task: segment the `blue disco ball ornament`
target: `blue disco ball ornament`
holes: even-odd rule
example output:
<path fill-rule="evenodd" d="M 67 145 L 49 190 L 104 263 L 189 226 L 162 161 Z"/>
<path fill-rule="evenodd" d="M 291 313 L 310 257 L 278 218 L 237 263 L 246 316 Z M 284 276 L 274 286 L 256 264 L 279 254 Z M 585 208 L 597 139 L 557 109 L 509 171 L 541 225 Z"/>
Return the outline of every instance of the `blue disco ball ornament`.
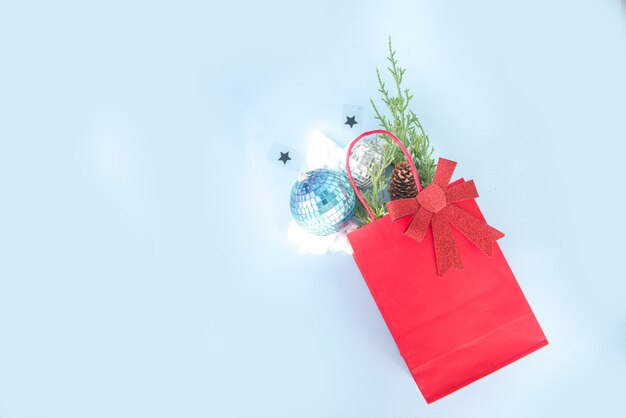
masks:
<path fill-rule="evenodd" d="M 301 174 L 291 190 L 290 200 L 291 214 L 298 225 L 308 232 L 318 235 L 327 235 L 341 231 L 347 224 L 355 209 L 356 203 L 356 197 L 351 185 L 345 173 L 321 168 Z"/>

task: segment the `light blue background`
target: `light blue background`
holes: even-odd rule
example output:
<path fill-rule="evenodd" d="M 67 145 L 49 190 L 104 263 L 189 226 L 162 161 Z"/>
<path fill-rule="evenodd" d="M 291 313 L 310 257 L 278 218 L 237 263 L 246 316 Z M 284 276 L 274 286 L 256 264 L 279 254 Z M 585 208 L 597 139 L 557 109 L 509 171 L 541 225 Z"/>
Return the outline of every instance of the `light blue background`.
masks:
<path fill-rule="evenodd" d="M 624 417 L 626 382 L 626 278 L 624 272 L 624 160 L 626 133 L 624 25 L 619 0 L 435 1 L 208 1 L 0 1 L 0 417 L 373 417 Z M 363 104 L 366 127 L 376 127 L 367 100 L 377 97 L 374 68 L 385 66 L 387 34 L 391 34 L 415 98 L 414 106 L 439 154 L 460 162 L 457 174 L 476 180 L 481 194 L 479 202 L 491 224 L 507 232 L 501 244 L 552 345 L 428 407 L 408 373 L 352 259 L 347 255 L 301 256 L 285 237 L 290 218 L 287 197 L 296 174 L 266 160 L 267 151 L 277 142 L 302 150 L 309 132 L 318 129 L 337 139 L 343 131 L 341 112 L 344 104 Z"/>

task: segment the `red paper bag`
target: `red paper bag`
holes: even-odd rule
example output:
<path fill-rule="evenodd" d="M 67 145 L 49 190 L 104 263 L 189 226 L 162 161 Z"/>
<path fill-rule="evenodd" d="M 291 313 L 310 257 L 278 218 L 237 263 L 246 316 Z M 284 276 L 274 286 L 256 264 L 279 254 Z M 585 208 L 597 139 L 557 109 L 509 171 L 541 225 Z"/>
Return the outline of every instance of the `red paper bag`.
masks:
<path fill-rule="evenodd" d="M 388 202 L 389 215 L 376 219 L 353 182 L 348 163 L 347 172 L 357 195 L 374 221 L 348 234 L 357 265 L 416 383 L 429 404 L 509 364 L 548 344 L 546 338 L 496 241 L 503 235 L 488 225 L 473 198 L 477 196 L 473 183 L 459 180 L 448 185 L 455 163 L 440 159 L 433 185 L 422 190 L 418 183 L 418 198 Z M 364 133 L 351 144 L 348 153 L 359 140 L 370 134 L 386 134 L 400 146 L 412 167 L 414 179 L 419 177 L 408 153 L 399 140 L 387 131 L 378 130 Z"/>

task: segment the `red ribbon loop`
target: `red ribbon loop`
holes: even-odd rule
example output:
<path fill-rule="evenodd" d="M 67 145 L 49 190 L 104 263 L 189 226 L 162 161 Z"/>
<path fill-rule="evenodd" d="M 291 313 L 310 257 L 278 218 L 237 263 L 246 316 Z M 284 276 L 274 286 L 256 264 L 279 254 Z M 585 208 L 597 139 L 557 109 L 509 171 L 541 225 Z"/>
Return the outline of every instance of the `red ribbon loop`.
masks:
<path fill-rule="evenodd" d="M 474 199 L 479 196 L 473 181 L 463 181 L 450 187 L 449 183 L 457 163 L 440 157 L 435 174 L 433 183 L 420 192 L 416 198 L 402 199 L 392 201 L 387 203 L 387 207 L 392 220 L 396 220 L 405 216 L 414 215 L 405 232 L 407 236 L 421 243 L 431 225 L 432 229 L 438 273 L 441 277 L 451 267 L 462 269 L 463 265 L 451 228 L 451 224 L 457 229 L 484 253 L 491 257 L 493 250 L 493 243 L 505 235 L 503 233 L 490 226 L 486 222 L 455 205 L 455 202 Z"/>

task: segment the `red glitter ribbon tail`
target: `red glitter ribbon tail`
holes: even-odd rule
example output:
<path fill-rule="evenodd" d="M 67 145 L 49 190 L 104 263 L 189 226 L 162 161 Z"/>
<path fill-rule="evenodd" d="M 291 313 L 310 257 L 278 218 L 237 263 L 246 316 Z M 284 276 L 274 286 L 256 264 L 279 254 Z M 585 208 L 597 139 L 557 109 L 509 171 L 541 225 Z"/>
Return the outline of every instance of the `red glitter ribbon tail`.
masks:
<path fill-rule="evenodd" d="M 478 218 L 455 205 L 449 205 L 443 210 L 441 215 L 445 218 L 468 239 L 478 247 L 484 253 L 491 257 L 493 252 L 493 243 L 498 239 L 502 238 L 504 234 L 489 225 L 484 221 Z"/>
<path fill-rule="evenodd" d="M 432 228 L 436 262 L 437 270 L 439 276 L 443 276 L 451 267 L 455 267 L 461 269 L 463 268 L 463 263 L 456 244 L 448 219 L 440 213 L 433 215 L 432 224 Z"/>
<path fill-rule="evenodd" d="M 432 218 L 434 217 L 433 213 L 427 210 L 423 207 L 420 207 L 417 213 L 413 218 L 406 230 L 404 234 L 420 243 L 422 242 L 428 230 L 428 227 Z"/>

